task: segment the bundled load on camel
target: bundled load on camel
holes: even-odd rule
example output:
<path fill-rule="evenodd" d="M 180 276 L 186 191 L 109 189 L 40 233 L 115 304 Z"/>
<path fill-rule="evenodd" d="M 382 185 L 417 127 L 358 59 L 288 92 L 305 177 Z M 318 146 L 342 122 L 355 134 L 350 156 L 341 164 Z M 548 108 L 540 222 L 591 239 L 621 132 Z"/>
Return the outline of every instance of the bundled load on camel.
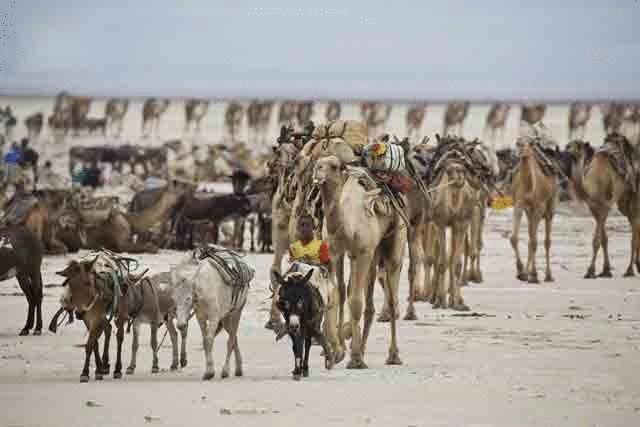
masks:
<path fill-rule="evenodd" d="M 437 147 L 432 156 L 428 161 L 425 178 L 427 183 L 432 183 L 444 169 L 444 167 L 449 160 L 456 160 L 463 164 L 470 173 L 484 183 L 494 183 L 495 176 L 482 144 L 478 139 L 472 141 L 468 141 L 463 138 L 447 136 L 443 137 L 436 135 L 438 143 Z"/>
<path fill-rule="evenodd" d="M 317 126 L 313 131 L 312 138 L 318 141 L 332 141 L 337 139 L 343 141 L 350 146 L 355 154 L 360 155 L 367 142 L 367 128 L 365 123 L 354 120 L 335 120 Z"/>
<path fill-rule="evenodd" d="M 640 159 L 633 147 L 625 136 L 617 133 L 612 133 L 607 135 L 603 143 L 596 151 L 605 153 L 609 158 L 616 172 L 621 176 L 625 178 L 626 183 L 634 192 L 637 191 L 638 172 L 634 165 L 638 163 Z"/>

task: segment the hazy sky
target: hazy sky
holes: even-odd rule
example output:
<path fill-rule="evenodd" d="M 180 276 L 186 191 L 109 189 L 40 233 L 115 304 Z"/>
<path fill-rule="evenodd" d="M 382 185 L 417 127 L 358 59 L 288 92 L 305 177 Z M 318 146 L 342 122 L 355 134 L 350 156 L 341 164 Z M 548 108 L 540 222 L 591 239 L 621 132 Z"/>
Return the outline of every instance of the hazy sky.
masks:
<path fill-rule="evenodd" d="M 225 0 L 154 1 L 111 0 L 0 0 L 1 43 L 0 48 L 0 92 L 11 94 L 55 94 L 61 90 L 94 95 L 244 97 L 283 97 L 437 99 L 539 98 L 554 99 L 587 98 L 640 98 L 640 3 L 636 0 L 451 0 L 281 1 Z"/>

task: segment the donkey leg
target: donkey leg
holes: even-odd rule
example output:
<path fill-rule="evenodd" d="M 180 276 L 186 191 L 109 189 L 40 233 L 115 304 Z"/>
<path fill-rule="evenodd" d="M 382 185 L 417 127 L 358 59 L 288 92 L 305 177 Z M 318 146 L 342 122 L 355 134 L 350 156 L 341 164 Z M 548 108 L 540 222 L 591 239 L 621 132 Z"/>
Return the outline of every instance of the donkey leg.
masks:
<path fill-rule="evenodd" d="M 89 373 L 90 359 L 94 349 L 97 345 L 97 336 L 98 328 L 95 321 L 87 324 L 89 328 L 89 336 L 85 345 L 85 361 L 84 366 L 82 370 L 80 378 L 80 382 L 89 382 Z"/>
<path fill-rule="evenodd" d="M 35 273 L 31 275 L 31 282 L 33 293 L 33 300 L 35 311 L 36 320 L 33 335 L 41 335 L 42 325 L 42 311 L 43 287 L 40 269 L 38 269 Z"/>
<path fill-rule="evenodd" d="M 99 339 L 102 334 L 104 328 L 102 324 L 101 324 L 95 339 L 95 345 L 93 346 L 93 350 L 95 365 L 95 380 L 99 381 L 103 379 L 103 372 L 102 374 L 103 369 L 99 352 Z"/>
<path fill-rule="evenodd" d="M 206 367 L 205 372 L 202 377 L 203 380 L 208 380 L 214 378 L 215 374 L 214 370 L 212 352 L 214 328 L 215 324 L 207 319 L 207 315 L 198 313 L 197 316 L 201 331 L 203 342 L 203 349 L 205 357 L 205 361 Z"/>
<path fill-rule="evenodd" d="M 239 347 L 238 338 L 238 330 L 241 314 L 241 312 L 237 312 L 239 313 L 234 314 L 232 320 L 232 332 L 234 336 L 234 343 L 235 371 L 234 375 L 238 377 L 243 376 L 243 362 L 241 354 Z"/>
<path fill-rule="evenodd" d="M 116 336 L 117 342 L 117 346 L 116 363 L 113 375 L 114 379 L 118 379 L 122 378 L 122 344 L 123 344 L 125 328 L 123 319 L 118 319 L 116 324 L 117 328 Z"/>
<path fill-rule="evenodd" d="M 312 337 L 310 332 L 304 334 L 304 351 L 302 369 L 302 377 L 309 377 L 309 366 L 308 362 L 310 354 L 310 350 L 312 342 Z M 324 346 L 326 348 L 326 341 Z"/>
<path fill-rule="evenodd" d="M 25 295 L 28 303 L 28 310 L 27 319 L 25 325 L 19 334 L 21 336 L 25 336 L 29 334 L 29 330 L 33 327 L 34 319 L 35 306 L 33 290 L 31 288 L 32 285 L 27 274 L 21 273 L 17 275 L 17 279 L 19 283 L 20 287 Z"/>
<path fill-rule="evenodd" d="M 110 371 L 109 354 L 109 348 L 112 330 L 112 325 L 108 320 L 104 319 L 104 327 L 103 332 L 105 337 L 104 342 L 104 346 L 102 358 L 102 372 L 104 375 L 108 375 Z"/>
<path fill-rule="evenodd" d="M 140 324 L 137 318 L 133 320 L 132 330 L 133 329 L 132 345 L 131 354 L 131 358 L 130 363 L 126 370 L 126 375 L 133 375 L 135 372 L 137 356 L 137 352 L 139 347 L 139 336 Z"/>
<path fill-rule="evenodd" d="M 187 355 L 186 348 L 188 332 L 188 325 L 183 326 L 185 327 L 180 328 L 181 340 L 180 364 L 181 367 L 186 367 L 188 362 L 187 359 Z"/>
<path fill-rule="evenodd" d="M 172 362 L 169 370 L 177 370 L 179 365 L 178 364 L 179 357 L 178 340 L 177 331 L 175 326 L 171 317 L 169 317 L 166 322 L 166 326 L 169 334 L 172 346 Z"/>
<path fill-rule="evenodd" d="M 157 339 L 158 325 L 156 321 L 152 321 L 150 325 L 151 333 L 150 342 L 153 354 L 152 363 L 152 374 L 158 373 L 159 371 L 158 351 L 159 351 L 158 343 Z"/>
<path fill-rule="evenodd" d="M 227 344 L 227 349 L 226 353 L 225 360 L 221 373 L 221 378 L 227 378 L 229 375 L 229 369 L 231 356 L 235 346 L 236 335 L 233 332 L 233 321 L 229 315 L 222 321 L 224 328 L 228 335 Z"/>

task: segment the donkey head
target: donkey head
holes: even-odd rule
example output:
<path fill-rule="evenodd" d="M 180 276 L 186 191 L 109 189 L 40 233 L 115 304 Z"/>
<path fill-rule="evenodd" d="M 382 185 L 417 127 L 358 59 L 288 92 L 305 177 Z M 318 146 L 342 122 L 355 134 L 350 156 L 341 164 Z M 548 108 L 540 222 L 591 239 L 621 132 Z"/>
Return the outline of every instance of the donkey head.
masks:
<path fill-rule="evenodd" d="M 310 270 L 306 275 L 297 272 L 288 274 L 284 278 L 277 272 L 273 273 L 279 285 L 277 306 L 285 318 L 286 327 L 290 334 L 298 337 L 301 333 L 301 327 L 305 321 L 311 320 L 312 312 L 312 306 L 311 295 L 307 286 L 314 270 Z"/>
<path fill-rule="evenodd" d="M 62 306 L 66 311 L 70 311 L 74 309 L 79 309 L 80 311 L 89 306 L 96 297 L 97 292 L 93 267 L 98 257 L 90 261 L 70 261 L 66 268 L 60 271 L 56 272 L 56 274 L 66 278 L 64 284 L 66 289 L 61 299 Z"/>

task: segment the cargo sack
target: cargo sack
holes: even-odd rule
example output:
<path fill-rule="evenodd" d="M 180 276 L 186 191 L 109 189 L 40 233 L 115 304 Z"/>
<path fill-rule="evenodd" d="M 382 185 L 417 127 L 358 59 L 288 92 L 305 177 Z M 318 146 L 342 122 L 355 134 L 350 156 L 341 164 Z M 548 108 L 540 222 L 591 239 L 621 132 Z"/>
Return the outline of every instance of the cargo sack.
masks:
<path fill-rule="evenodd" d="M 384 142 L 377 142 L 366 145 L 363 149 L 362 154 L 362 159 L 367 168 L 374 172 L 396 173 L 405 170 L 404 150 L 400 145 Z"/>
<path fill-rule="evenodd" d="M 321 124 L 315 128 L 312 134 L 313 139 L 318 140 L 339 138 L 345 141 L 352 149 L 356 154 L 360 154 L 367 141 L 367 130 L 366 125 L 362 122 L 354 120 L 338 120 Z"/>

